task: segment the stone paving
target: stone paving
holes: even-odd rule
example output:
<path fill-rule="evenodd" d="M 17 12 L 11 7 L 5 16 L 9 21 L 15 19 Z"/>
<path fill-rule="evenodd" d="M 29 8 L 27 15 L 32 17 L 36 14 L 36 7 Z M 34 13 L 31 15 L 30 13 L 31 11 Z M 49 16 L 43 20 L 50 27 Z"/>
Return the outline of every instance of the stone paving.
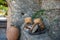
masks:
<path fill-rule="evenodd" d="M 0 21 L 0 40 L 6 40 L 6 21 Z"/>
<path fill-rule="evenodd" d="M 4 28 L 0 28 L 0 40 L 6 40 L 6 29 Z"/>

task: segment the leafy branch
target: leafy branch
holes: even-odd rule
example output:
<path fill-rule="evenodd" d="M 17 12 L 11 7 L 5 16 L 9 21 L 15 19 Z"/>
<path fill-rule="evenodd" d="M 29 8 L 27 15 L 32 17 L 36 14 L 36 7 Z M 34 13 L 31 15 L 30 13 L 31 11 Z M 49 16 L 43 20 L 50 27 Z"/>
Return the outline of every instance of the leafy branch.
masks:
<path fill-rule="evenodd" d="M 4 16 L 5 15 L 8 9 L 7 3 L 6 0 L 0 0 L 0 15 L 2 15 Z M 4 15 L 3 15 L 3 14 L 4 14 Z"/>

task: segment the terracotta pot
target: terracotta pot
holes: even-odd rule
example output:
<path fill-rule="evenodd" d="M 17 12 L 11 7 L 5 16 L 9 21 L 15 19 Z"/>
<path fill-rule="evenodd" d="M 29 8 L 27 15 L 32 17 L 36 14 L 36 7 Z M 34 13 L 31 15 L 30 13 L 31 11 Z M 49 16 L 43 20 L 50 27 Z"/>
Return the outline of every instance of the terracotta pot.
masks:
<path fill-rule="evenodd" d="M 19 35 L 19 30 L 17 28 L 13 27 L 12 27 L 7 30 L 7 34 L 6 35 L 8 40 L 17 40 Z"/>

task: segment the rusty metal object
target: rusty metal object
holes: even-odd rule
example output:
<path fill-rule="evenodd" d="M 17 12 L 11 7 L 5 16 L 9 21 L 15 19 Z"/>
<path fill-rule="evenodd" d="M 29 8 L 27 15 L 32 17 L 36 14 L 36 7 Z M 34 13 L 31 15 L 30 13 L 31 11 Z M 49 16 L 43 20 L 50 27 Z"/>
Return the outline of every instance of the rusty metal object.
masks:
<path fill-rule="evenodd" d="M 38 19 L 34 19 L 34 23 L 32 29 L 33 29 L 36 24 L 39 24 L 41 30 L 43 30 L 45 28 L 41 18 L 36 18 Z"/>
<path fill-rule="evenodd" d="M 29 26 L 32 22 L 32 21 L 31 17 L 28 17 L 24 19 L 25 24 L 23 29 L 29 29 L 30 31 L 31 27 L 30 29 Z"/>
<path fill-rule="evenodd" d="M 27 24 L 24 26 L 24 29 L 30 29 Z"/>
<path fill-rule="evenodd" d="M 31 32 L 33 33 L 37 30 L 38 26 L 35 25 L 37 24 L 33 24 L 32 27 Z"/>
<path fill-rule="evenodd" d="M 26 24 L 31 23 L 32 23 L 32 21 L 31 17 L 28 17 L 24 19 L 24 20 Z"/>
<path fill-rule="evenodd" d="M 39 24 L 39 28 L 42 30 L 44 30 L 44 28 L 45 28 L 41 18 L 38 18 L 34 19 L 34 24 L 31 25 L 33 26 L 29 25 L 32 23 L 32 19 L 30 17 L 26 17 L 28 18 L 25 18 L 25 23 L 26 23 L 24 27 L 24 29 L 27 29 L 31 31 L 32 33 L 36 31 L 38 27 Z"/>
<path fill-rule="evenodd" d="M 43 22 L 42 21 L 41 18 L 37 18 L 35 19 L 34 20 L 34 24 L 38 24 Z"/>

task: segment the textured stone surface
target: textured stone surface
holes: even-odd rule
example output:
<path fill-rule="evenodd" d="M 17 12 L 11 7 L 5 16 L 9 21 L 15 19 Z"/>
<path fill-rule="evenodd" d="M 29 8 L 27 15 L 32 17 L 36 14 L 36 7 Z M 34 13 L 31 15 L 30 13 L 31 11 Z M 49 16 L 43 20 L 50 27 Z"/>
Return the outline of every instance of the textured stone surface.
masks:
<path fill-rule="evenodd" d="M 6 25 L 7 25 L 6 21 L 0 21 L 0 40 L 6 40 Z"/>
<path fill-rule="evenodd" d="M 6 40 L 6 29 L 4 28 L 0 28 L 0 40 Z"/>
<path fill-rule="evenodd" d="M 60 9 L 60 0 L 42 0 L 42 7 L 40 8 L 48 10 L 49 9 Z"/>
<path fill-rule="evenodd" d="M 26 16 L 32 16 L 33 13 L 36 12 L 37 10 L 44 9 L 47 10 L 47 11 L 44 12 L 45 13 L 44 15 L 41 15 L 42 18 L 45 25 L 47 29 L 48 28 L 49 29 L 49 32 L 47 34 L 42 34 L 42 35 L 40 35 L 38 38 L 41 38 L 39 40 L 60 40 L 60 19 L 59 18 L 60 18 L 60 1 L 59 0 L 42 0 L 42 4 L 39 5 L 39 3 L 38 2 L 39 2 L 39 0 L 37 2 L 35 0 L 16 0 L 14 1 L 14 0 L 10 1 L 10 4 L 9 5 L 10 5 L 9 7 L 10 7 L 11 10 L 11 14 L 8 14 L 12 16 L 12 19 L 11 20 L 12 20 L 12 22 L 15 22 L 13 23 L 14 25 L 20 25 L 21 26 L 22 23 L 23 23 L 23 20 Z M 21 14 L 23 11 L 24 15 Z M 18 21 L 16 22 L 16 21 Z M 17 22 L 18 22 L 18 23 Z"/>
<path fill-rule="evenodd" d="M 45 12 L 47 14 L 42 16 L 44 20 L 44 24 L 48 27 L 46 28 L 49 28 L 49 34 L 48 34 L 52 39 L 56 40 L 60 40 L 60 18 L 59 20 L 60 16 L 59 13 L 60 15 L 60 10 L 53 10 Z M 46 21 L 45 19 L 46 17 Z"/>

